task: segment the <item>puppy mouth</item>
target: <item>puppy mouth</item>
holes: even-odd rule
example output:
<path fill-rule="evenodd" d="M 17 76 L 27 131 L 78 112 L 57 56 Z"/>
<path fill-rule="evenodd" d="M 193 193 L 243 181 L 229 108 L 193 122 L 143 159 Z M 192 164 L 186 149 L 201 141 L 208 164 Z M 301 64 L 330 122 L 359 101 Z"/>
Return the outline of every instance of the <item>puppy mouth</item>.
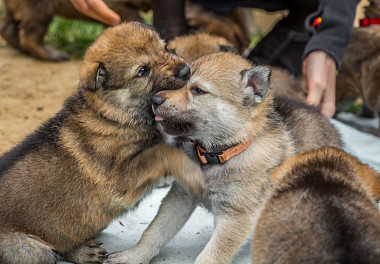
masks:
<path fill-rule="evenodd" d="M 160 115 L 154 111 L 153 110 L 155 117 L 155 122 L 160 125 L 165 132 L 172 135 L 181 136 L 186 136 L 191 129 L 193 128 L 194 124 L 190 122 L 183 120 L 179 120 L 175 118 L 169 118 L 162 115 Z"/>
<path fill-rule="evenodd" d="M 158 122 L 164 122 L 165 120 L 160 116 L 155 114 L 155 121 Z"/>

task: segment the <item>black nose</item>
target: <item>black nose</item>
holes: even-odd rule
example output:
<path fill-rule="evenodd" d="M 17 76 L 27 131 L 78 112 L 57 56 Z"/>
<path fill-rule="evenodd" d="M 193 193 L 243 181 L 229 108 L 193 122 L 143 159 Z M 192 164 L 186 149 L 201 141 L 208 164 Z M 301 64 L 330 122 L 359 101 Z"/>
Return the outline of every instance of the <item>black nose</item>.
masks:
<path fill-rule="evenodd" d="M 160 105 L 165 101 L 164 98 L 160 97 L 162 96 L 155 95 L 155 97 L 154 95 L 152 99 L 153 103 L 153 107 L 155 108 Z"/>
<path fill-rule="evenodd" d="M 184 66 L 180 68 L 180 69 L 175 76 L 178 78 L 183 79 L 181 80 L 187 81 L 190 77 L 190 71 L 191 71 L 189 66 L 186 63 Z"/>

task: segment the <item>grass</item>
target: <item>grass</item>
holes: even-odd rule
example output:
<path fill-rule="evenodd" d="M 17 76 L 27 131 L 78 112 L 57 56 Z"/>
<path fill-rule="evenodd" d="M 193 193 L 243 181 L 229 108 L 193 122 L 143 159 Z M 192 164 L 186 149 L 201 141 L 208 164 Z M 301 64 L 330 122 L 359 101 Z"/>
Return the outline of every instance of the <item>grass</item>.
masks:
<path fill-rule="evenodd" d="M 55 16 L 52 22 L 49 27 L 47 35 L 45 39 L 47 44 L 51 45 L 61 50 L 65 51 L 73 57 L 78 58 L 82 58 L 85 51 L 96 38 L 105 28 L 103 24 L 95 22 L 90 22 L 78 20 L 67 19 Z M 141 14 L 143 18 L 145 23 L 152 25 L 153 21 L 153 17 L 152 12 L 142 13 Z"/>
<path fill-rule="evenodd" d="M 49 27 L 48 32 L 46 35 L 45 40 L 47 44 L 53 46 L 58 49 L 65 51 L 73 57 L 78 59 L 82 58 L 85 51 L 101 32 L 104 30 L 105 26 L 99 23 L 93 22 L 89 22 L 77 20 L 66 19 L 56 16 L 53 20 Z"/>
<path fill-rule="evenodd" d="M 45 39 L 47 44 L 51 45 L 61 50 L 65 51 L 72 56 L 76 58 L 82 58 L 85 51 L 101 32 L 105 29 L 104 25 L 100 23 L 83 21 L 79 20 L 67 19 L 55 16 L 52 22 L 49 27 L 47 35 Z M 153 17 L 152 12 L 142 12 L 141 15 L 143 18 L 145 23 L 152 25 L 153 21 Z"/>
<path fill-rule="evenodd" d="M 362 109 L 363 103 L 363 102 L 361 98 L 359 98 L 346 110 L 345 111 L 345 112 L 349 112 L 355 114 L 356 114 Z"/>

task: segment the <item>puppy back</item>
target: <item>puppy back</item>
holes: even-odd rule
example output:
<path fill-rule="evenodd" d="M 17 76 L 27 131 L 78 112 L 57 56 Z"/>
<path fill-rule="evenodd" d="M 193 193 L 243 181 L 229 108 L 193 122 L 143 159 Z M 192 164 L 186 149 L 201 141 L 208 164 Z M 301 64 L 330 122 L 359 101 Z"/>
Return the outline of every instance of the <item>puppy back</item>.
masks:
<path fill-rule="evenodd" d="M 326 117 L 321 114 L 316 108 L 308 105 L 300 101 L 284 97 L 274 97 L 274 104 L 275 110 L 280 116 L 284 122 L 288 130 L 292 133 L 294 142 L 298 153 L 302 153 L 310 150 L 328 146 L 340 148 L 342 145 L 339 135 L 335 128 Z"/>
<path fill-rule="evenodd" d="M 363 164 L 355 162 L 352 157 L 339 149 L 325 148 L 296 156 L 271 172 L 274 183 L 274 189 L 262 212 L 256 228 L 253 246 L 253 257 L 254 263 L 271 263 L 276 260 L 280 263 L 360 263 L 379 263 L 380 258 L 380 215 L 376 204 L 363 183 L 361 173 Z"/>

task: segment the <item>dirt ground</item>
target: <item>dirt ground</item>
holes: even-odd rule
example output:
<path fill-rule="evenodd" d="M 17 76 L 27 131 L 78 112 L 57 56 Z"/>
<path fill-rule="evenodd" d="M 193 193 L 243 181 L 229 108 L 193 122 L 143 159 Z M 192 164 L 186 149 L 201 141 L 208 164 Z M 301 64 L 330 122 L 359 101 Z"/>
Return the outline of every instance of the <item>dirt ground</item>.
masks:
<path fill-rule="evenodd" d="M 75 60 L 71 60 L 67 62 L 54 63 L 38 61 L 8 47 L 4 47 L 4 41 L 0 38 L 0 154 L 14 146 L 60 109 L 65 98 L 69 95 L 76 89 L 79 77 L 79 69 L 81 61 Z"/>

